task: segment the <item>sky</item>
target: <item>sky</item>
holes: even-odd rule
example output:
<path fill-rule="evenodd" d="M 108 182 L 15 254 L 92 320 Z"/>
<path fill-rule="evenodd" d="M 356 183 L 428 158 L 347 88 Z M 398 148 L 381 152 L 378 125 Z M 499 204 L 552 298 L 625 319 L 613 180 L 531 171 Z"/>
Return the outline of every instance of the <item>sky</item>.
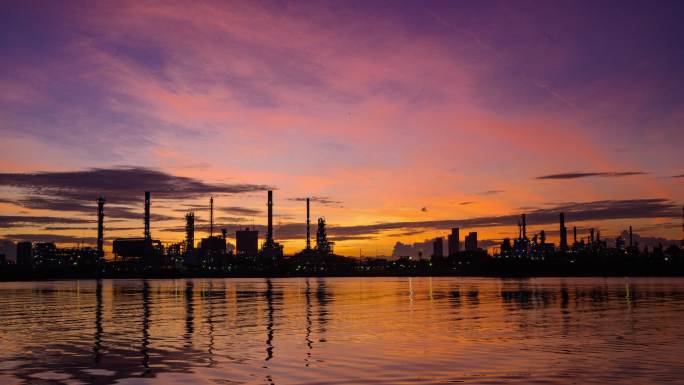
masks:
<path fill-rule="evenodd" d="M 275 236 L 290 254 L 304 247 L 305 197 L 312 197 L 312 217 L 325 217 L 337 252 L 346 255 L 390 255 L 460 227 L 462 234 L 476 230 L 485 248 L 508 236 L 517 236 L 517 216 L 527 212 L 530 233 L 545 229 L 551 242 L 558 239 L 558 212 L 565 211 L 567 226 L 576 226 L 583 237 L 591 226 L 614 238 L 631 224 L 641 237 L 682 238 L 681 215 L 684 202 L 684 25 L 684 3 L 677 1 L 553 1 L 409 1 L 87 2 L 4 1 L 0 24 L 0 236 L 6 240 L 53 240 L 64 244 L 95 243 L 96 197 L 106 197 L 106 239 L 142 235 L 143 191 L 152 191 L 153 237 L 169 243 L 182 240 L 185 212 L 196 211 L 200 233 L 206 230 L 209 196 L 215 196 L 217 226 L 229 228 L 229 239 L 239 227 L 255 227 L 264 235 L 267 189 L 274 189 Z"/>

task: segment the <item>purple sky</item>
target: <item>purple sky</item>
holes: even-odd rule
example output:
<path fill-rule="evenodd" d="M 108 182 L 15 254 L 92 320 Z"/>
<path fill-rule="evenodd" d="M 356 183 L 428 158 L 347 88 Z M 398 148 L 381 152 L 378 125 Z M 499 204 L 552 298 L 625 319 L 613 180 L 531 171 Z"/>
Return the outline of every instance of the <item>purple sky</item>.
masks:
<path fill-rule="evenodd" d="M 389 254 L 397 241 L 416 242 L 444 233 L 454 223 L 480 232 L 483 239 L 497 239 L 518 231 L 505 219 L 500 226 L 483 225 L 483 220 L 538 210 L 540 221 L 532 230 L 557 228 L 544 214 L 576 203 L 566 218 L 584 228 L 592 225 L 614 235 L 632 223 L 642 233 L 680 239 L 679 211 L 684 198 L 684 70 L 684 2 L 415 1 L 305 2 L 21 2 L 5 2 L 0 17 L 0 174 L 0 236 L 11 239 L 36 238 L 45 233 L 65 241 L 93 238 L 91 209 L 97 194 L 106 193 L 113 213 L 108 236 L 138 235 L 140 198 L 145 187 L 156 197 L 157 237 L 167 241 L 180 240 L 183 211 L 205 203 L 212 193 L 225 212 L 223 224 L 230 227 L 265 223 L 263 188 L 275 187 L 277 221 L 288 253 L 303 246 L 300 226 L 304 213 L 299 197 L 316 196 L 313 215 L 327 217 L 343 254 Z M 611 205 L 599 216 L 587 214 L 598 202 Z M 117 189 L 103 182 L 106 178 L 126 186 Z M 609 214 L 632 204 L 620 217 Z"/>

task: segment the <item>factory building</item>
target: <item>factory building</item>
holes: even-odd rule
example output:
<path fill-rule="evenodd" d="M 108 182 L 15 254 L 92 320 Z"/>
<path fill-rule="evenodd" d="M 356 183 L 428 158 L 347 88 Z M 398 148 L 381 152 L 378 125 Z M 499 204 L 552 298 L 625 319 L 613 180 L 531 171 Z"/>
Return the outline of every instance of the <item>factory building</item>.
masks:
<path fill-rule="evenodd" d="M 160 241 L 152 239 L 150 228 L 150 207 L 151 205 L 150 192 L 146 190 L 144 204 L 144 230 L 142 238 L 122 238 L 113 240 L 113 251 L 115 261 L 148 260 L 157 257 L 163 256 L 163 247 Z"/>
<path fill-rule="evenodd" d="M 18 242 L 16 247 L 17 249 L 16 260 L 18 265 L 29 266 L 33 266 L 33 248 L 31 242 Z"/>
<path fill-rule="evenodd" d="M 243 230 L 236 230 L 236 256 L 241 257 L 255 257 L 258 253 L 258 230 L 250 230 L 250 228 L 246 228 Z"/>

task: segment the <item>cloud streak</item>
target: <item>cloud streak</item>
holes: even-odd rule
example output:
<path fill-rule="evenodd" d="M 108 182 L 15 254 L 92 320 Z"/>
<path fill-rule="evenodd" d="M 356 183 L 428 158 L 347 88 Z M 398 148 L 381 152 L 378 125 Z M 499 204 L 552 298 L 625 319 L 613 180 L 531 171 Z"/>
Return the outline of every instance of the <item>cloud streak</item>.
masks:
<path fill-rule="evenodd" d="M 56 224 L 83 224 L 96 222 L 94 220 L 83 219 L 77 218 L 53 217 L 47 216 L 14 216 L 0 215 L 0 227 L 6 228 L 15 227 L 39 225 Z"/>
<path fill-rule="evenodd" d="M 635 171 L 627 171 L 625 172 L 581 172 L 567 173 L 553 174 L 541 176 L 536 177 L 535 179 L 540 180 L 556 180 L 575 179 L 591 177 L 615 178 L 620 177 L 635 176 L 640 175 L 644 175 L 648 174 L 647 172 Z"/>
<path fill-rule="evenodd" d="M 336 201 L 329 197 L 325 196 L 313 196 L 308 198 L 312 202 L 318 203 L 324 206 L 337 206 L 341 207 L 342 203 L 341 201 Z M 305 202 L 307 199 L 307 197 L 297 197 L 295 198 L 290 198 L 287 200 L 298 202 Z"/>
<path fill-rule="evenodd" d="M 104 196 L 109 202 L 118 203 L 129 203 L 139 201 L 143 191 L 151 191 L 156 199 L 190 199 L 205 196 L 211 194 L 237 194 L 264 191 L 272 187 L 264 185 L 244 184 L 211 184 L 193 178 L 178 176 L 154 169 L 141 167 L 116 167 L 114 168 L 93 168 L 79 171 L 63 172 L 9 173 L 0 173 L 0 186 L 12 187 L 25 189 L 34 194 L 59 198 L 52 201 L 58 204 L 63 204 L 77 202 L 93 202 L 100 196 Z"/>

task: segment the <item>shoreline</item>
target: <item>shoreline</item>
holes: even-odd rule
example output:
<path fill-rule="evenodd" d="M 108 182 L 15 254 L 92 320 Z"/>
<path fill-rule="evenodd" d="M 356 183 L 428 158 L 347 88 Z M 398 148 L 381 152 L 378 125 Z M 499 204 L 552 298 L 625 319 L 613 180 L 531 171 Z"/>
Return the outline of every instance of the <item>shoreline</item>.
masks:
<path fill-rule="evenodd" d="M 561 274 L 557 273 L 539 274 L 488 274 L 484 273 L 460 274 L 430 273 L 409 272 L 405 273 L 345 274 L 320 274 L 316 275 L 308 274 L 295 275 L 289 274 L 163 274 L 159 273 L 143 274 L 106 274 L 98 276 L 73 274 L 74 275 L 54 275 L 44 274 L 28 276 L 0 276 L 0 282 L 34 282 L 57 281 L 88 280 L 144 279 L 165 280 L 190 279 L 241 279 L 252 278 L 271 279 L 294 278 L 372 278 L 393 277 L 397 278 L 406 277 L 443 277 L 466 278 L 530 279 L 535 278 L 617 278 L 621 277 L 628 278 L 684 278 L 684 274 L 663 273 L 659 274 L 622 274 L 617 272 L 601 274 L 597 273 L 574 273 Z"/>

